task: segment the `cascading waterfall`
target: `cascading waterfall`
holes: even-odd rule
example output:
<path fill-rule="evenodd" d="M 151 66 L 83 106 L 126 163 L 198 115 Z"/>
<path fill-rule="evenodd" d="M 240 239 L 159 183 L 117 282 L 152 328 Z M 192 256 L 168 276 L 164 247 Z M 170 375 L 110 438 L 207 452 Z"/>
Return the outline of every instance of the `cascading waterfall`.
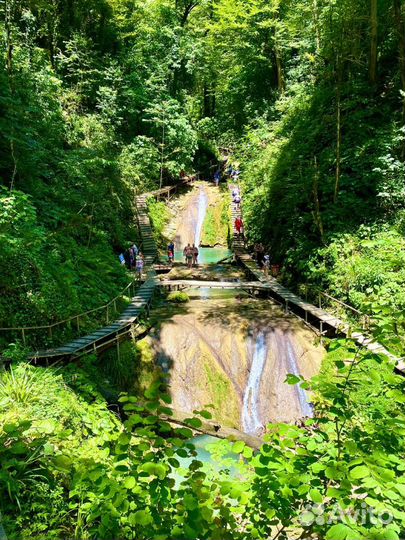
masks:
<path fill-rule="evenodd" d="M 286 356 L 289 372 L 293 374 L 298 377 L 300 376 L 299 370 L 297 364 L 295 351 L 289 337 L 286 337 L 286 351 L 285 349 Z M 307 395 L 304 389 L 301 388 L 300 384 L 296 384 L 295 388 L 297 392 L 300 405 L 302 413 L 304 417 L 313 417 L 313 410 L 311 405 L 308 401 Z"/>
<path fill-rule="evenodd" d="M 208 200 L 206 192 L 204 188 L 201 185 L 199 189 L 198 208 L 198 212 L 196 225 L 195 232 L 194 243 L 197 247 L 200 245 L 203 225 L 205 218 L 208 206 Z"/>
<path fill-rule="evenodd" d="M 242 426 L 244 431 L 249 434 L 255 435 L 259 434 L 264 425 L 260 419 L 259 404 L 260 406 L 260 384 L 263 371 L 266 361 L 267 355 L 266 336 L 262 331 L 257 335 L 253 353 L 253 358 L 248 380 L 243 399 L 242 416 Z"/>

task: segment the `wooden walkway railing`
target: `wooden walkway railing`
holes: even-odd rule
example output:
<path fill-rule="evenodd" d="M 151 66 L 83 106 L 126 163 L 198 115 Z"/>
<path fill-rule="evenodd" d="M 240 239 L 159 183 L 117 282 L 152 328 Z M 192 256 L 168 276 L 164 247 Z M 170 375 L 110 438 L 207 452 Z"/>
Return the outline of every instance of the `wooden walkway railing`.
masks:
<path fill-rule="evenodd" d="M 41 332 L 46 334 L 52 340 L 57 329 L 63 326 L 68 327 L 74 325 L 77 332 L 80 332 L 81 327 L 84 326 L 81 321 L 90 315 L 100 312 L 104 312 L 106 323 L 108 324 L 111 318 L 118 314 L 117 305 L 119 302 L 129 295 L 134 296 L 136 288 L 140 285 L 140 278 L 135 274 L 133 280 L 115 297 L 107 303 L 97 307 L 81 313 L 73 315 L 65 319 L 46 325 L 33 326 L 15 327 L 8 327 L 0 328 L 0 332 L 11 337 L 16 336 L 20 338 L 24 345 L 27 345 L 28 339 L 30 332 Z"/>
<path fill-rule="evenodd" d="M 382 354 L 391 359 L 395 364 L 395 370 L 405 376 L 405 363 L 402 358 L 398 358 L 392 354 L 383 346 L 379 343 L 374 341 L 371 337 L 357 331 L 352 331 L 351 325 L 347 322 L 329 313 L 323 309 L 305 301 L 282 285 L 273 277 L 267 276 L 258 268 L 256 263 L 247 252 L 242 241 L 237 234 L 234 227 L 234 244 L 235 257 L 245 268 L 248 273 L 262 284 L 266 284 L 266 289 L 271 297 L 284 307 L 286 311 L 290 311 L 302 318 L 305 322 L 318 329 L 321 336 L 326 335 L 337 336 L 342 335 L 350 337 L 373 353 Z M 231 201 L 232 218 L 234 219 L 242 214 L 241 207 L 237 208 Z M 347 305 L 327 294 L 318 291 L 318 298 L 327 298 L 338 302 L 345 307 Z M 360 314 L 359 310 L 350 309 Z"/>
<path fill-rule="evenodd" d="M 193 175 L 187 176 L 177 183 L 136 197 L 136 215 L 142 243 L 142 250 L 145 260 L 146 281 L 141 285 L 139 280 L 131 282 L 121 293 L 106 304 L 48 325 L 0 328 L 0 332 L 19 336 L 25 346 L 28 342 L 27 338 L 30 332 L 46 332 L 51 340 L 57 328 L 74 324 L 78 333 L 82 326 L 81 322 L 85 317 L 104 310 L 107 326 L 98 329 L 92 333 L 73 340 L 63 346 L 32 352 L 31 357 L 35 362 L 41 359 L 51 360 L 57 358 L 74 358 L 91 351 L 95 351 L 118 340 L 132 331 L 133 326 L 143 312 L 149 312 L 151 302 L 156 284 L 156 273 L 153 267 L 158 254 L 147 210 L 147 198 L 152 197 L 159 198 L 166 195 L 168 200 L 180 187 L 192 184 L 199 176 L 199 172 Z M 131 294 L 131 300 L 129 305 L 117 320 L 110 324 L 110 319 L 117 314 L 117 304 L 127 293 Z M 135 290 L 135 283 L 139 286 L 138 291 Z"/>

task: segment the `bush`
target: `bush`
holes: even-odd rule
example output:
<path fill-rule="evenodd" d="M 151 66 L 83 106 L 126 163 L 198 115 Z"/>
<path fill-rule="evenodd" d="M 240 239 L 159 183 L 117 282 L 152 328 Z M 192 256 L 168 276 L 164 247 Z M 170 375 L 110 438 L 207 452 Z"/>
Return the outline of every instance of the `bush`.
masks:
<path fill-rule="evenodd" d="M 173 292 L 168 295 L 167 299 L 169 302 L 177 304 L 186 303 L 190 300 L 188 294 L 184 292 L 178 291 L 174 292 Z"/>

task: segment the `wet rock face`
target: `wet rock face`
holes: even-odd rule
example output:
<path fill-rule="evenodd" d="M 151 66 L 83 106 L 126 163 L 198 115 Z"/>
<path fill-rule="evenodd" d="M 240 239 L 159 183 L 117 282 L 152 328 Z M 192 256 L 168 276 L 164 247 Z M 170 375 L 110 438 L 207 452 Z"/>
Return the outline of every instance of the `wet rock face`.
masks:
<path fill-rule="evenodd" d="M 312 413 L 306 402 L 305 393 L 296 386 L 287 385 L 285 381 L 287 373 L 301 374 L 308 379 L 318 371 L 323 355 L 323 350 L 313 345 L 314 335 L 294 318 L 287 317 L 269 301 L 253 300 L 249 298 L 219 298 L 213 297 L 203 300 L 195 293 L 196 297 L 189 303 L 183 313 L 175 315 L 163 322 L 154 343 L 157 360 L 168 373 L 170 388 L 174 409 L 188 412 L 211 405 L 214 419 L 224 425 L 241 429 L 255 435 L 262 433 L 266 424 L 270 422 L 292 422 Z"/>

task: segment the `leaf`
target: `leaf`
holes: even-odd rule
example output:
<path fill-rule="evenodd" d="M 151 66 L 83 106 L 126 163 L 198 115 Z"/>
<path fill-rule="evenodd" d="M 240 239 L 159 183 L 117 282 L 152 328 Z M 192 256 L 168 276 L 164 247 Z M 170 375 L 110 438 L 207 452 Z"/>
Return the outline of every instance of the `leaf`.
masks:
<path fill-rule="evenodd" d="M 323 499 L 323 497 L 319 490 L 315 489 L 312 489 L 309 491 L 309 495 L 312 501 L 316 503 L 322 503 Z"/>
<path fill-rule="evenodd" d="M 386 529 L 383 534 L 383 540 L 399 540 L 399 536 L 397 532 L 393 529 L 392 528 L 390 529 Z"/>
<path fill-rule="evenodd" d="M 205 410 L 200 410 L 198 414 L 204 418 L 207 419 L 212 419 L 212 415 L 209 411 Z"/>
<path fill-rule="evenodd" d="M 233 444 L 232 451 L 238 454 L 242 452 L 245 447 L 245 443 L 242 441 L 237 441 L 237 442 Z"/>
<path fill-rule="evenodd" d="M 196 418 L 188 418 L 184 420 L 185 423 L 191 427 L 195 428 L 199 428 L 202 426 L 202 422 L 200 419 Z"/>
<path fill-rule="evenodd" d="M 186 494 L 183 499 L 183 503 L 186 509 L 189 510 L 193 510 L 198 507 L 198 502 L 196 498 L 192 495 L 190 494 Z"/>
<path fill-rule="evenodd" d="M 65 455 L 57 455 L 53 460 L 54 465 L 58 468 L 58 469 L 67 471 L 71 469 L 72 462 L 71 458 Z"/>
<path fill-rule="evenodd" d="M 301 380 L 301 378 L 293 374 L 287 374 L 285 382 L 290 385 L 294 385 L 300 382 Z"/>
<path fill-rule="evenodd" d="M 354 468 L 350 470 L 350 476 L 354 479 L 359 479 L 364 478 L 370 476 L 370 471 L 367 466 L 363 465 L 355 467 Z"/>
<path fill-rule="evenodd" d="M 145 526 L 152 523 L 153 519 L 149 512 L 146 510 L 139 510 L 133 514 L 135 523 Z"/>
<path fill-rule="evenodd" d="M 334 525 L 327 531 L 326 538 L 326 540 L 345 540 L 348 534 L 352 532 L 351 528 L 350 528 L 345 525 L 341 523 Z"/>
<path fill-rule="evenodd" d="M 131 489 L 135 487 L 136 483 L 136 481 L 134 477 L 129 477 L 125 479 L 124 483 L 124 487 L 127 489 Z"/>

